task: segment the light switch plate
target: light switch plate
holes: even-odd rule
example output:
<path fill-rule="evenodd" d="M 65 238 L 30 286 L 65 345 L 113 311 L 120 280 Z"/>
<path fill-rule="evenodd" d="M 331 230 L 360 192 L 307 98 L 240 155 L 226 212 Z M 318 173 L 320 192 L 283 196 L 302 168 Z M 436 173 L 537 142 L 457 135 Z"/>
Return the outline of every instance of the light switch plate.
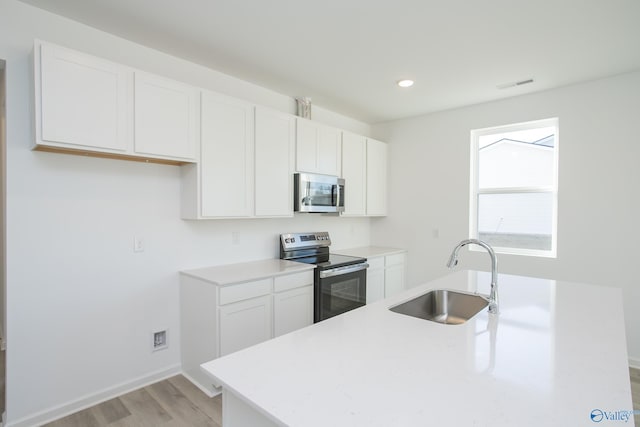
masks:
<path fill-rule="evenodd" d="M 135 236 L 134 239 L 134 252 L 143 252 L 144 250 L 144 242 L 143 238 L 139 236 Z"/>

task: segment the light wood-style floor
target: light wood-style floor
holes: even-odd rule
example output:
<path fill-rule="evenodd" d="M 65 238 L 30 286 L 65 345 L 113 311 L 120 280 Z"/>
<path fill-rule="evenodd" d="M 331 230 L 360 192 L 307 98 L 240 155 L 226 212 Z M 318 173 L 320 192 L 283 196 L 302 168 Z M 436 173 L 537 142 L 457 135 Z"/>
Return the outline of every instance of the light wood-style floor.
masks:
<path fill-rule="evenodd" d="M 5 376 L 6 362 L 6 351 L 0 351 L 0 415 L 5 411 L 5 382 L 6 374 Z M 1 346 L 1 341 L 0 344 Z"/>
<path fill-rule="evenodd" d="M 633 405 L 633 409 L 636 411 L 640 411 L 640 369 L 630 368 L 631 385 Z M 640 413 L 636 412 L 635 418 L 635 422 L 636 426 L 640 427 Z"/>
<path fill-rule="evenodd" d="M 158 426 L 169 427 L 184 427 L 188 426 L 207 427 L 220 427 L 222 423 L 222 414 L 221 395 L 210 398 L 180 374 L 168 379 L 131 392 L 45 425 L 49 427 L 154 427 Z"/>
<path fill-rule="evenodd" d="M 178 375 L 105 402 L 48 424 L 47 427 L 97 427 L 110 426 L 114 427 L 163 426 L 171 427 L 186 426 L 205 426 L 220 427 L 222 423 L 222 412 L 221 397 L 208 398 L 204 393 L 182 376 Z M 640 370 L 631 368 L 630 373 L 634 410 L 640 410 Z M 640 427 L 640 413 L 635 418 L 635 423 Z"/>

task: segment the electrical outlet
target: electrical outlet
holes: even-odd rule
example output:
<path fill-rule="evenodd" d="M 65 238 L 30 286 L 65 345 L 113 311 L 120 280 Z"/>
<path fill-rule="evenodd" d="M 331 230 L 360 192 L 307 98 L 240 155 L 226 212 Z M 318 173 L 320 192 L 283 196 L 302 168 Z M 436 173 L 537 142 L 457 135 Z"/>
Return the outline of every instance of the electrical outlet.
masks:
<path fill-rule="evenodd" d="M 162 330 L 160 331 L 152 332 L 152 351 L 156 351 L 161 350 L 168 348 L 168 330 Z"/>
<path fill-rule="evenodd" d="M 144 252 L 144 242 L 143 238 L 139 236 L 135 236 L 134 239 L 134 252 Z"/>

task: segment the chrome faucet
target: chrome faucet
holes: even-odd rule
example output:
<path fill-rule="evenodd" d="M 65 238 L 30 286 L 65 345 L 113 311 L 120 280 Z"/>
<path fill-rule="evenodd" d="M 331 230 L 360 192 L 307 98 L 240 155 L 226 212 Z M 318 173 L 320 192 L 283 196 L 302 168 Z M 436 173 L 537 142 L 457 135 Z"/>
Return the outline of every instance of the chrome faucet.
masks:
<path fill-rule="evenodd" d="M 468 239 L 460 242 L 454 249 L 447 264 L 450 269 L 457 265 L 458 261 L 458 251 L 464 246 L 471 244 L 476 244 L 486 249 L 491 259 L 491 283 L 489 299 L 489 306 L 488 311 L 493 314 L 499 314 L 498 301 L 497 268 L 497 259 L 494 251 L 491 246 L 481 240 L 473 239 Z"/>

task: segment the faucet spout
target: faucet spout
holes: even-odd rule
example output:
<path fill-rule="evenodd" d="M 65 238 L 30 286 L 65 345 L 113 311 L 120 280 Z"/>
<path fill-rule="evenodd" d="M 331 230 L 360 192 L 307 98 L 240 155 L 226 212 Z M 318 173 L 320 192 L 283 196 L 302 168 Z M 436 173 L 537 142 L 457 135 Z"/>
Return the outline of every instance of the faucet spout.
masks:
<path fill-rule="evenodd" d="M 488 311 L 493 314 L 499 314 L 498 299 L 497 270 L 497 258 L 495 253 L 491 246 L 481 240 L 473 239 L 462 240 L 454 249 L 447 264 L 450 269 L 457 265 L 458 261 L 458 254 L 460 249 L 466 245 L 473 244 L 480 246 L 487 250 L 491 260 L 491 283 L 489 299 L 489 306 Z"/>

